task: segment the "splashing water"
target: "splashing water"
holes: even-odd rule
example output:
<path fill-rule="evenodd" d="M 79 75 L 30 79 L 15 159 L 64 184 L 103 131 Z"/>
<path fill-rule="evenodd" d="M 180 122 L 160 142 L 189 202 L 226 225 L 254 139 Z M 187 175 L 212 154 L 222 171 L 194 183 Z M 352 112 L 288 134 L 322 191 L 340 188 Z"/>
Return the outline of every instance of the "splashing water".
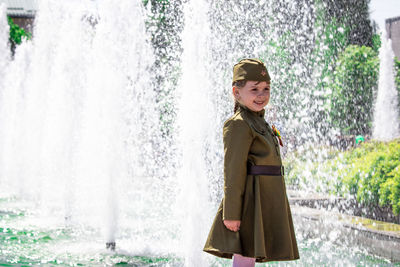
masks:
<path fill-rule="evenodd" d="M 8 44 L 9 32 L 9 28 L 6 17 L 6 7 L 4 3 L 0 3 L 0 30 L 1 28 L 0 43 L 0 81 L 3 81 L 4 73 L 6 69 L 7 64 L 9 60 L 10 52 L 10 50 L 7 44 Z"/>
<path fill-rule="evenodd" d="M 208 88 L 211 88 L 210 81 L 207 76 L 207 67 L 210 60 L 209 52 L 209 28 L 207 16 L 208 7 L 206 1 L 190 1 L 184 5 L 185 23 L 185 28 L 182 34 L 182 45 L 184 49 L 182 57 L 182 67 L 183 71 L 177 93 L 179 99 L 178 114 L 178 124 L 180 132 L 180 151 L 182 151 L 182 166 L 179 174 L 180 186 L 180 193 L 176 210 L 181 212 L 177 214 L 181 219 L 182 231 L 182 250 L 185 254 L 185 263 L 189 266 L 206 266 L 205 254 L 198 256 L 205 242 L 208 231 L 208 226 L 213 215 L 210 211 L 207 189 L 207 174 L 205 150 L 209 141 L 209 133 L 214 127 L 212 117 L 213 111 L 209 99 L 212 94 Z M 195 39 L 192 32 L 196 33 Z"/>
<path fill-rule="evenodd" d="M 149 42 L 149 34 L 145 29 L 146 14 L 141 1 L 122 0 L 116 5 L 112 0 L 92 1 L 69 1 L 43 0 L 39 2 L 33 39 L 18 46 L 13 61 L 9 60 L 4 7 L 0 9 L 0 98 L 0 204 L 24 208 L 0 213 L 0 238 L 6 235 L 23 242 L 22 246 L 6 242 L 8 254 L 0 256 L 0 263 L 18 255 L 24 255 L 29 263 L 72 264 L 79 263 L 91 265 L 126 263 L 147 266 L 229 266 L 231 261 L 218 259 L 202 252 L 202 247 L 222 195 L 223 171 L 222 123 L 232 114 L 233 102 L 230 93 L 231 68 L 241 57 L 262 57 L 273 76 L 272 102 L 277 104 L 278 117 L 287 118 L 288 133 L 318 132 L 317 127 L 306 129 L 313 119 L 305 110 L 318 111 L 319 106 L 313 100 L 309 87 L 314 84 L 319 71 L 309 66 L 312 50 L 311 41 L 314 37 L 312 17 L 315 9 L 308 1 L 261 1 L 257 2 L 187 1 L 184 5 L 185 26 L 181 36 L 183 51 L 179 67 L 182 71 L 177 88 L 172 94 L 177 104 L 172 108 L 177 114 L 169 137 L 162 135 L 164 102 L 156 100 L 159 95 L 172 88 L 155 83 L 154 64 L 156 60 Z M 344 249 L 333 246 L 332 240 L 312 239 L 305 233 L 297 235 L 305 259 L 298 265 L 307 266 L 317 263 L 336 265 Z M 366 257 L 356 251 L 339 262 L 343 265 L 356 263 Z M 288 46 L 288 52 L 284 60 L 294 64 L 282 70 L 281 46 Z M 116 241 L 115 253 L 105 250 L 105 243 Z M 177 77 L 169 73 L 161 73 L 167 84 Z M 295 225 L 298 229 L 309 223 L 300 221 Z M 294 75 L 301 77 L 294 81 Z"/>
<path fill-rule="evenodd" d="M 379 52 L 380 63 L 379 76 L 379 84 L 375 106 L 374 115 L 374 119 L 373 138 L 382 141 L 389 141 L 400 136 L 400 127 L 399 106 L 397 92 L 394 77 L 394 54 L 392 49 L 391 40 L 386 37 L 386 33 L 382 37 L 382 45 Z"/>
<path fill-rule="evenodd" d="M 33 42 L 26 42 L 17 48 L 15 59 L 10 63 L 2 88 L 1 119 L 3 131 L 1 138 L 3 144 L 0 158 L 1 170 L 1 182 L 9 192 L 38 204 L 36 211 L 46 218 L 51 215 L 67 225 L 85 224 L 102 230 L 105 242 L 113 242 L 120 226 L 126 231 L 146 231 L 143 227 L 150 218 L 140 214 L 145 208 L 132 209 L 132 199 L 139 199 L 139 206 L 146 206 L 144 198 L 147 183 L 159 184 L 157 177 L 148 179 L 139 186 L 131 186 L 151 174 L 153 168 L 145 156 L 155 149 L 159 116 L 155 107 L 153 90 L 144 90 L 151 82 L 151 76 L 148 71 L 153 61 L 151 48 L 148 44 L 144 25 L 142 8 L 140 2 L 125 1 L 116 5 L 109 1 L 94 2 L 90 1 L 79 2 L 39 1 Z M 160 198 L 155 197 L 150 207 L 159 207 Z M 133 220 L 125 221 L 133 209 L 136 213 Z M 143 239 L 143 244 L 133 246 L 140 250 L 146 247 Z M 153 236 L 164 235 L 155 231 Z"/>

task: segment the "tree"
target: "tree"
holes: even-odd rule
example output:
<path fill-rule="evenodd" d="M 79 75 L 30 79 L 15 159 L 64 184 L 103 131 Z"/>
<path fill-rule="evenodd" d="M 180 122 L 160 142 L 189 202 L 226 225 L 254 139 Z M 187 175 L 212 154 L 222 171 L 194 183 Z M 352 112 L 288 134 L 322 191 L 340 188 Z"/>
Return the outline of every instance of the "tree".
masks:
<path fill-rule="evenodd" d="M 331 109 L 330 113 L 333 126 L 338 127 L 342 134 L 370 134 L 371 130 L 373 110 L 373 93 L 377 86 L 379 67 L 379 59 L 377 54 L 372 48 L 364 46 L 350 45 L 346 49 L 340 56 L 336 66 L 335 77 L 334 81 L 331 87 L 332 91 L 331 105 Z"/>
<path fill-rule="evenodd" d="M 324 0 L 323 4 L 328 17 L 336 18 L 339 24 L 342 24 L 349 28 L 348 38 L 349 44 L 372 47 L 372 37 L 375 31 L 371 24 L 369 12 L 369 4 L 370 0 Z"/>

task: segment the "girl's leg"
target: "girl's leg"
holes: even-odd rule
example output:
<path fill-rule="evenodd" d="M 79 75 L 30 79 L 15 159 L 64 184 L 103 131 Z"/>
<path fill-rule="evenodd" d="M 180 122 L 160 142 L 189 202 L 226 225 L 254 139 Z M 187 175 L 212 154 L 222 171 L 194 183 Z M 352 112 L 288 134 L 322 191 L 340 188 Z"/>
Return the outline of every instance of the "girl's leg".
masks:
<path fill-rule="evenodd" d="M 255 258 L 245 257 L 239 254 L 234 254 L 233 259 L 233 267 L 254 267 L 255 265 Z"/>

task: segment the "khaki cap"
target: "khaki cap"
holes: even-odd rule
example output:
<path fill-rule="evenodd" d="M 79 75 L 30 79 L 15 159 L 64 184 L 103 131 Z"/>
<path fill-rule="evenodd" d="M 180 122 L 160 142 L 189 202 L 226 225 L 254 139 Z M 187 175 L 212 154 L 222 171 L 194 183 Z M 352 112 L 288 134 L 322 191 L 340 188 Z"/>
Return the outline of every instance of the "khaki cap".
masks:
<path fill-rule="evenodd" d="M 270 82 L 270 77 L 268 72 L 263 62 L 258 59 L 241 59 L 233 68 L 233 81 L 231 82 L 234 82 L 242 80 L 263 81 Z"/>

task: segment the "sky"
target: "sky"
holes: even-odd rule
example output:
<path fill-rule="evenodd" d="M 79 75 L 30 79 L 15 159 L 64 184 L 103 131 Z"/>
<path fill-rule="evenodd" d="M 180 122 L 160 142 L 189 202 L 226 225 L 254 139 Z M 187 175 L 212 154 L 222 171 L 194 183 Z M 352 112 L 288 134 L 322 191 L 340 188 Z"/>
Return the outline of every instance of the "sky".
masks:
<path fill-rule="evenodd" d="M 371 0 L 370 4 L 370 8 L 371 18 L 377 22 L 381 31 L 385 28 L 385 19 L 390 18 L 396 17 L 400 17 L 400 0 Z"/>

